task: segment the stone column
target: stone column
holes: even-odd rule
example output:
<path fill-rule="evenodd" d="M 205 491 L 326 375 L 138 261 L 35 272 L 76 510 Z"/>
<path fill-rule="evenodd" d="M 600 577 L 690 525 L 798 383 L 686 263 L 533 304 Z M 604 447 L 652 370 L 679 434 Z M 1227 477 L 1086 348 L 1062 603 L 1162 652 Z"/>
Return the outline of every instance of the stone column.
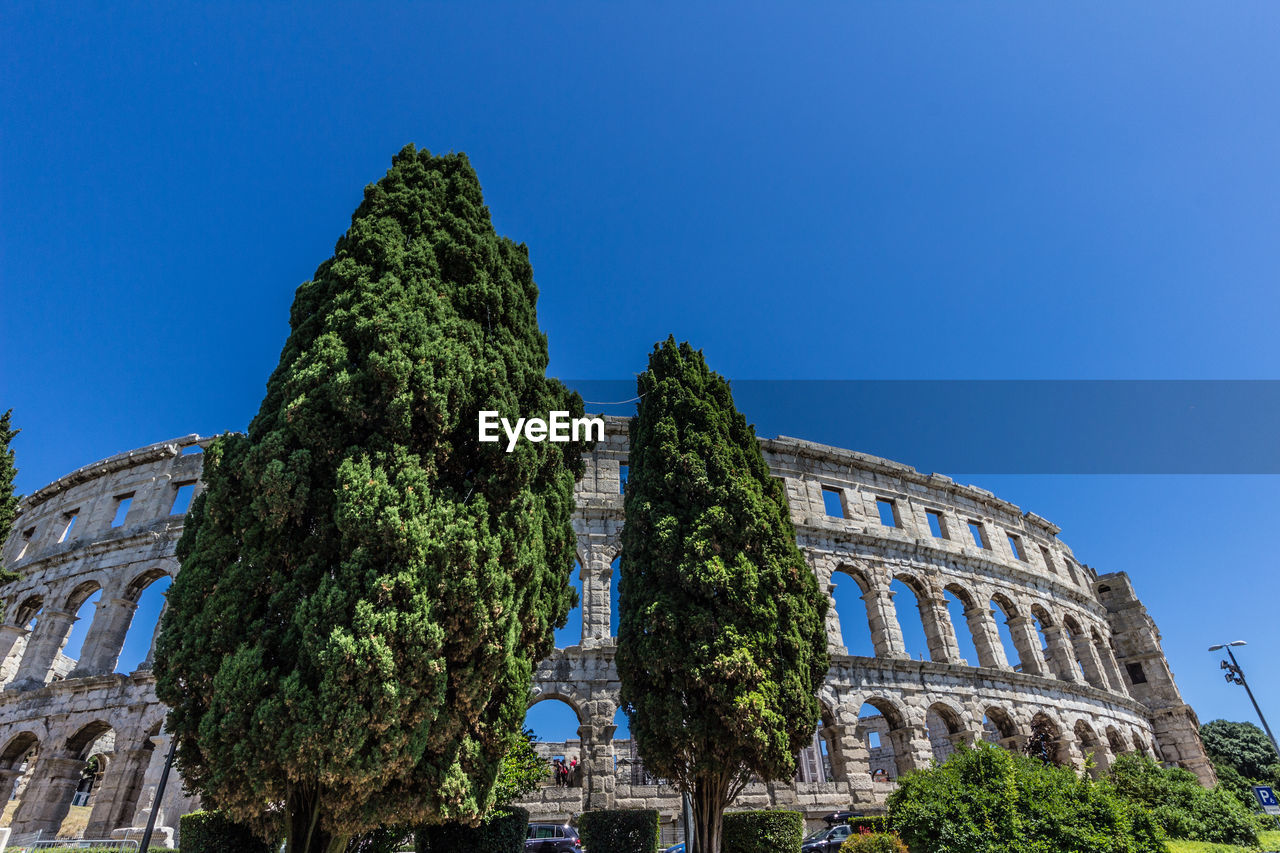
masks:
<path fill-rule="evenodd" d="M 926 639 L 931 661 L 955 664 L 961 661 L 957 639 L 944 596 L 929 592 L 918 597 Z"/>
<path fill-rule="evenodd" d="M 611 721 L 602 718 L 592 720 L 580 726 L 578 730 L 582 752 L 580 759 L 582 770 L 582 784 L 585 794 L 584 807 L 588 809 L 606 809 L 613 808 L 615 785 L 614 759 L 612 749 L 613 738 L 616 728 Z"/>
<path fill-rule="evenodd" d="M 925 730 L 909 726 L 896 729 L 891 729 L 888 734 L 893 749 L 896 768 L 899 778 L 914 769 L 928 769 L 933 759 L 933 748 Z"/>
<path fill-rule="evenodd" d="M 169 746 L 170 735 L 162 734 L 149 738 L 152 745 L 151 750 L 143 749 L 137 751 L 141 753 L 148 753 L 144 767 L 139 794 L 137 798 L 137 808 L 132 818 L 132 827 L 145 827 L 152 810 L 156 807 L 155 798 Z M 176 767 L 172 772 L 167 786 L 178 782 Z M 163 822 L 165 816 L 162 811 L 157 817 L 157 827 Z"/>
<path fill-rule="evenodd" d="M 1054 742 L 1056 746 L 1056 759 L 1059 764 L 1072 767 L 1078 771 L 1084 770 L 1084 758 L 1074 734 L 1070 732 L 1063 732 Z"/>
<path fill-rule="evenodd" d="M 837 585 L 833 580 L 829 580 L 825 587 L 828 600 L 828 608 L 825 621 L 830 655 L 843 655 L 848 654 L 848 650 L 844 643 L 836 604 L 834 595 Z"/>
<path fill-rule="evenodd" d="M 1054 675 L 1061 680 L 1071 682 L 1078 681 L 1073 655 L 1067 643 L 1063 626 L 1051 625 L 1044 628 L 1049 663 Z"/>
<path fill-rule="evenodd" d="M 68 812 L 85 763 L 83 760 L 61 756 L 38 757 L 31 779 L 18 807 L 11 825 L 15 836 L 42 831 L 52 834 L 60 827 Z"/>
<path fill-rule="evenodd" d="M 1099 648 L 1099 654 L 1111 691 L 1123 695 L 1129 695 L 1125 681 L 1122 675 L 1117 661 L 1109 645 L 1100 639 L 1095 645 Z"/>
<path fill-rule="evenodd" d="M 1012 669 L 1006 657 L 991 610 L 978 605 L 965 609 L 965 615 L 979 659 L 978 666 L 1006 670 Z"/>
<path fill-rule="evenodd" d="M 1031 618 L 1023 615 L 1016 615 L 1009 618 L 1006 622 L 1021 660 L 1022 672 L 1031 675 L 1046 675 L 1046 666 L 1042 656 L 1041 649 L 1038 636 Z"/>
<path fill-rule="evenodd" d="M 107 772 L 93 795 L 94 802 L 85 831 L 85 838 L 107 838 L 112 830 L 130 824 L 136 811 L 144 774 L 152 758 L 152 750 L 145 748 L 117 749 L 108 763 Z"/>
<path fill-rule="evenodd" d="M 593 544 L 587 548 L 580 576 L 582 583 L 582 648 L 597 648 L 611 642 L 611 630 L 610 595 L 611 583 L 617 580 L 612 578 L 613 570 L 611 565 L 612 551 L 601 544 Z"/>
<path fill-rule="evenodd" d="M 1016 754 L 1022 754 L 1026 741 L 1026 736 L 1021 734 L 1014 735 L 1000 738 L 997 742 L 998 745 L 1007 750 Z"/>
<path fill-rule="evenodd" d="M 880 658 L 904 660 L 909 659 L 900 627 L 892 601 L 894 593 L 891 589 L 874 587 L 860 597 L 866 604 L 872 638 L 876 657 Z"/>
<path fill-rule="evenodd" d="M 11 769 L 6 769 L 0 770 L 0 804 L 7 804 L 23 772 L 15 768 Z"/>
<path fill-rule="evenodd" d="M 26 638 L 30 632 L 22 627 L 10 625 L 0 625 L 0 681 L 8 681 L 16 672 L 18 665 L 17 659 L 10 662 L 9 658 L 16 650 L 20 651 L 25 650 Z"/>
<path fill-rule="evenodd" d="M 1074 634 L 1071 638 L 1075 655 L 1083 669 L 1085 679 L 1090 685 L 1105 690 L 1109 686 L 1096 650 L 1085 634 Z"/>
<path fill-rule="evenodd" d="M 84 641 L 80 658 L 75 668 L 67 675 L 68 679 L 113 673 L 120 656 L 126 636 L 138 603 L 121 598 L 103 599 L 97 603 L 95 614 Z"/>
<path fill-rule="evenodd" d="M 827 756 L 830 762 L 833 782 L 852 782 L 850 760 L 851 754 L 858 740 L 847 726 L 834 723 L 819 727 L 819 736 L 828 746 Z M 821 764 L 821 753 L 819 749 L 819 761 Z"/>
<path fill-rule="evenodd" d="M 27 690 L 42 687 L 47 683 L 53 664 L 69 636 L 70 629 L 76 618 L 74 614 L 57 611 L 47 610 L 40 615 L 39 620 L 29 639 L 21 662 L 12 683 L 4 689 L 11 690 Z"/>

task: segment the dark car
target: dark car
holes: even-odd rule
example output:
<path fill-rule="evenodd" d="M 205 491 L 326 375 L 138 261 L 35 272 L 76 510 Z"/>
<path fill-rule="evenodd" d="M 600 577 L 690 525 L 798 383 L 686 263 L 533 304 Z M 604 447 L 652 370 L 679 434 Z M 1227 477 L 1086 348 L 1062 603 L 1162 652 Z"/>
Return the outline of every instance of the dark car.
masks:
<path fill-rule="evenodd" d="M 581 839 L 574 828 L 566 824 L 530 823 L 527 832 L 524 850 L 536 853 L 582 853 Z"/>
<path fill-rule="evenodd" d="M 803 839 L 801 853 L 836 853 L 845 840 L 852 834 L 852 827 L 847 824 L 842 824 L 818 830 Z"/>

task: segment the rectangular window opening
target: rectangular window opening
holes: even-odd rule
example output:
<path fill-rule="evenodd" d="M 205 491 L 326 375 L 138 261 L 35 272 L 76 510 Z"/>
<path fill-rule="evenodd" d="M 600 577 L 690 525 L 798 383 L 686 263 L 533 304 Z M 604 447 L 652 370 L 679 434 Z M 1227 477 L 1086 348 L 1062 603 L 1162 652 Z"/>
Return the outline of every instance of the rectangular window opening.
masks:
<path fill-rule="evenodd" d="M 825 512 L 827 516 L 838 518 L 847 518 L 846 513 L 844 500 L 842 490 L 834 487 L 824 486 L 822 488 Z"/>
<path fill-rule="evenodd" d="M 935 538 L 944 539 L 948 538 L 946 531 L 945 521 L 941 512 L 931 510 L 927 510 L 926 514 L 931 533 Z"/>
<path fill-rule="evenodd" d="M 65 542 L 72 532 L 78 517 L 79 509 L 76 509 L 69 512 L 65 513 L 63 517 L 65 522 L 63 530 L 58 540 L 59 543 Z"/>
<path fill-rule="evenodd" d="M 882 498 L 876 498 L 876 504 L 881 524 L 888 527 L 900 527 L 897 515 L 895 503 L 892 499 Z"/>
<path fill-rule="evenodd" d="M 194 490 L 195 482 L 191 481 L 189 482 L 179 483 L 175 484 L 175 493 L 173 502 L 170 511 L 170 515 L 178 515 L 187 513 L 189 509 Z"/>
<path fill-rule="evenodd" d="M 193 455 L 203 453 L 203 448 L 197 444 L 195 445 L 188 445 L 182 449 L 182 455 Z"/>
<path fill-rule="evenodd" d="M 629 466 L 625 463 L 620 463 L 619 468 L 619 494 L 625 494 L 629 471 Z"/>
<path fill-rule="evenodd" d="M 1057 574 L 1057 570 L 1050 551 L 1044 546 L 1040 546 L 1040 548 L 1045 565 L 1052 574 Z"/>
<path fill-rule="evenodd" d="M 1126 669 L 1131 683 L 1136 684 L 1146 683 L 1147 681 L 1144 670 L 1140 662 L 1126 663 Z"/>
<path fill-rule="evenodd" d="M 988 549 L 988 545 L 982 525 L 980 522 L 969 520 L 967 525 L 976 546 L 982 549 Z"/>
<path fill-rule="evenodd" d="M 1012 552 L 1015 558 L 1020 561 L 1027 562 L 1021 544 L 1020 537 L 1014 534 L 1007 534 L 1007 538 Z"/>
<path fill-rule="evenodd" d="M 26 553 L 30 545 L 35 533 L 35 527 L 32 527 L 22 532 L 21 537 L 22 545 L 15 559 L 22 559 Z"/>
<path fill-rule="evenodd" d="M 868 733 L 868 745 L 870 749 L 877 749 L 881 747 L 880 735 L 878 732 L 872 731 Z"/>
<path fill-rule="evenodd" d="M 123 526 L 129 510 L 134 494 L 130 493 L 116 497 L 116 510 L 110 526 L 114 528 Z"/>

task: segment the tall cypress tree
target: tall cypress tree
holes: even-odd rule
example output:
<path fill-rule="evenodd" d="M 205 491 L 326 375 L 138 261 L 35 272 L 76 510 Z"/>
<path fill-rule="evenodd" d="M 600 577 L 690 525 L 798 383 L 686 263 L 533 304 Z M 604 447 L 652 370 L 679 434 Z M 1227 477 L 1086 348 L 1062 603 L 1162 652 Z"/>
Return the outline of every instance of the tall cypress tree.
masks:
<path fill-rule="evenodd" d="M 638 415 L 631 421 L 628 483 L 621 566 L 620 621 L 616 658 L 623 704 L 645 765 L 693 797 L 697 853 L 719 853 L 723 810 L 751 779 L 776 780 L 793 777 L 799 751 L 811 739 L 821 713 L 816 694 L 827 672 L 826 600 L 797 545 L 782 485 L 770 475 L 754 432 L 734 406 L 728 382 L 708 369 L 701 352 L 670 338 L 651 353 L 648 370 L 638 379 Z"/>
<path fill-rule="evenodd" d="M 526 247 L 496 235 L 475 173 L 464 155 L 433 156 L 406 146 L 384 177 L 369 188 L 333 254 L 295 294 L 289 338 L 247 435 L 223 435 L 205 451 L 204 492 L 194 503 L 177 550 L 182 568 L 171 589 L 156 654 L 157 693 L 168 705 L 183 776 L 211 804 L 264 828 L 282 818 L 290 852 L 341 851 L 348 837 L 374 827 L 475 819 L 491 805 L 501 760 L 524 718 L 534 663 L 550 652 L 571 604 L 573 486 L 582 469 L 581 448 L 567 444 L 478 442 L 478 411 L 495 410 L 508 419 L 562 409 L 581 416 L 582 400 L 545 375 L 548 343 L 536 324 L 536 290 Z"/>
<path fill-rule="evenodd" d="M 14 486 L 17 471 L 15 464 L 15 454 L 11 446 L 12 439 L 21 431 L 11 428 L 11 408 L 0 417 L 0 544 L 11 534 L 21 496 L 15 495 Z M 0 566 L 0 585 L 19 579 L 20 574 Z"/>

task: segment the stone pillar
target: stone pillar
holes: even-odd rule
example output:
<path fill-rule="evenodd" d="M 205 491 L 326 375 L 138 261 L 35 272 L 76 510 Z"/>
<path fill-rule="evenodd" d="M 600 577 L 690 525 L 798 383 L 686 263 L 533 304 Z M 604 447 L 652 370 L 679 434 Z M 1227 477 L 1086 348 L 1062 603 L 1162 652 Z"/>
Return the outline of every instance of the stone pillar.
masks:
<path fill-rule="evenodd" d="M 978 666 L 1006 670 L 1012 669 L 1007 660 L 990 607 L 974 606 L 965 609 L 965 615 L 979 660 Z"/>
<path fill-rule="evenodd" d="M 1027 740 L 1025 735 L 1019 734 L 1000 738 L 997 742 L 998 745 L 1007 750 L 1016 754 L 1022 754 Z"/>
<path fill-rule="evenodd" d="M 957 640 L 944 595 L 929 592 L 918 598 L 929 654 L 932 661 L 954 664 L 959 663 L 961 659 Z"/>
<path fill-rule="evenodd" d="M 1101 640 L 1095 642 L 1111 691 L 1128 697 L 1129 693 L 1125 681 L 1120 671 L 1118 663 L 1109 645 Z"/>
<path fill-rule="evenodd" d="M 112 830 L 130 824 L 136 812 L 144 774 L 152 759 L 152 749 L 145 748 L 123 749 L 118 748 L 109 760 L 106 773 L 94 794 L 93 805 L 85 831 L 85 838 L 107 838 Z"/>
<path fill-rule="evenodd" d="M 1062 732 L 1054 742 L 1055 746 L 1055 756 L 1057 763 L 1072 767 L 1079 772 L 1084 769 L 1084 758 L 1079 743 L 1072 732 Z"/>
<path fill-rule="evenodd" d="M 84 641 L 80 658 L 75 668 L 67 675 L 68 679 L 113 673 L 120 656 L 126 636 L 138 603 L 121 598 L 103 599 L 97 603 L 95 614 Z"/>
<path fill-rule="evenodd" d="M 1066 640 L 1064 628 L 1058 625 L 1050 625 L 1043 628 L 1047 646 L 1048 660 L 1053 674 L 1060 680 L 1071 682 L 1078 681 L 1073 655 Z"/>
<path fill-rule="evenodd" d="M 26 649 L 13 681 L 6 690 L 27 690 L 42 687 L 47 683 L 53 664 L 69 636 L 70 629 L 76 618 L 74 614 L 57 611 L 47 610 L 40 615 L 39 620 L 28 641 Z"/>
<path fill-rule="evenodd" d="M 152 810 L 156 807 L 155 798 L 169 746 L 170 735 L 162 734 L 149 738 L 152 746 L 149 750 L 141 748 L 140 753 L 148 753 L 143 771 L 139 795 L 136 800 L 137 808 L 132 818 L 132 827 L 145 827 Z M 176 767 L 172 772 L 167 786 L 178 781 Z M 165 816 L 162 811 L 157 817 L 157 827 L 163 822 Z"/>
<path fill-rule="evenodd" d="M 844 643 L 836 604 L 834 595 L 837 585 L 833 580 L 829 580 L 825 587 L 828 600 L 828 608 L 825 620 L 828 640 L 829 653 L 833 655 L 848 655 L 848 650 Z"/>
<path fill-rule="evenodd" d="M 849 765 L 849 752 L 856 739 L 848 730 L 846 726 L 838 724 L 832 724 L 819 727 L 818 735 L 828 746 L 827 756 L 830 762 L 833 781 L 838 782 L 851 782 L 851 769 Z M 819 761 L 821 764 L 821 753 L 819 749 Z"/>
<path fill-rule="evenodd" d="M 616 729 L 611 720 L 595 719 L 580 726 L 578 730 L 582 752 L 580 760 L 583 771 L 582 783 L 585 793 L 584 807 L 588 809 L 607 809 L 613 807 L 615 786 L 614 758 L 612 749 L 613 737 Z"/>
<path fill-rule="evenodd" d="M 895 764 L 899 778 L 914 769 L 928 769 L 933 761 L 933 748 L 925 730 L 917 727 L 906 726 L 889 730 L 889 739 L 894 751 Z"/>
<path fill-rule="evenodd" d="M 1108 689 L 1109 685 L 1096 649 L 1085 634 L 1074 634 L 1071 638 L 1075 654 L 1083 669 L 1085 679 L 1090 685 L 1102 689 Z"/>
<path fill-rule="evenodd" d="M 15 675 L 18 665 L 18 660 L 9 661 L 10 654 L 25 650 L 26 638 L 30 632 L 23 627 L 10 625 L 0 625 L 0 681 L 8 681 Z"/>
<path fill-rule="evenodd" d="M 42 831 L 51 834 L 57 831 L 68 813 L 85 761 L 63 756 L 39 757 L 30 781 L 14 816 L 11 826 L 15 836 Z"/>
<path fill-rule="evenodd" d="M 852 802 L 859 805 L 872 805 L 877 803 L 871 773 L 870 754 L 864 739 L 858 736 L 858 726 L 856 721 L 851 725 L 844 726 L 845 733 L 841 740 L 841 751 L 843 755 L 844 776 L 837 775 L 837 781 L 847 781 L 850 788 Z"/>
<path fill-rule="evenodd" d="M 617 580 L 612 578 L 613 570 L 611 564 L 613 552 L 601 543 L 594 543 L 587 547 L 580 575 L 583 589 L 582 614 L 582 648 L 597 648 L 611 642 L 611 608 L 610 595 L 611 583 Z"/>
<path fill-rule="evenodd" d="M 873 588 L 861 596 L 866 605 L 876 657 L 880 658 L 904 660 L 909 659 L 900 627 L 892 601 L 895 592 L 887 588 Z"/>
<path fill-rule="evenodd" d="M 7 804 L 23 772 L 15 768 L 11 769 L 6 769 L 0 770 L 0 803 Z"/>
<path fill-rule="evenodd" d="M 1038 635 L 1031 618 L 1023 615 L 1016 615 L 1009 618 L 1006 623 L 1009 628 L 1015 646 L 1019 654 L 1023 673 L 1031 675 L 1046 675 L 1046 666 L 1042 656 Z"/>

